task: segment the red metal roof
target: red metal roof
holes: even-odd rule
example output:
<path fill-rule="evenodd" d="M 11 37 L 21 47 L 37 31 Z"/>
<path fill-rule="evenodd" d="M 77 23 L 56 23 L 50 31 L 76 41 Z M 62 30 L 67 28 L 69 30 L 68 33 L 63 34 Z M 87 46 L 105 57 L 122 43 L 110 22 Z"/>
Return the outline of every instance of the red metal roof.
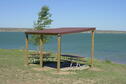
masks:
<path fill-rule="evenodd" d="M 93 28 L 87 28 L 83 27 L 79 28 L 81 27 L 76 28 L 78 27 L 74 28 L 76 27 L 72 28 L 62 28 L 48 29 L 40 30 L 28 31 L 24 33 L 29 34 L 48 34 L 52 35 L 63 34 L 75 33 L 89 31 L 94 31 L 96 28 L 91 27 Z"/>

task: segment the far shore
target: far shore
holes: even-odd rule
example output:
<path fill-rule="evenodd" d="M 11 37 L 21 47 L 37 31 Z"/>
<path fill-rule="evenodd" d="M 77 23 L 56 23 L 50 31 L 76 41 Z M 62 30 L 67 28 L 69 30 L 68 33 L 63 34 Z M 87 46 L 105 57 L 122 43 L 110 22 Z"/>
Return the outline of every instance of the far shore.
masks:
<path fill-rule="evenodd" d="M 121 33 L 122 33 L 126 34 L 126 31 L 122 31 L 112 30 L 96 30 L 96 33 L 118 33 L 116 34 Z"/>
<path fill-rule="evenodd" d="M 23 32 L 35 30 L 32 28 L 0 28 L 0 32 Z M 99 33 L 122 33 L 126 34 L 126 31 L 122 31 L 112 30 L 97 30 L 94 32 Z"/>
<path fill-rule="evenodd" d="M 31 28 L 0 28 L 0 32 L 22 32 L 34 30 Z"/>

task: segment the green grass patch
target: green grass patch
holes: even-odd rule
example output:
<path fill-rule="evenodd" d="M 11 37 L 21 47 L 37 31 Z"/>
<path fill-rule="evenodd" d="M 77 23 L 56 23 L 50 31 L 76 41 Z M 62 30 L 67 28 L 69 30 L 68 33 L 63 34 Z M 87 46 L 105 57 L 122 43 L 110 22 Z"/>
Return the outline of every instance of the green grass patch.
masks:
<path fill-rule="evenodd" d="M 28 66 L 24 66 L 24 51 L 22 50 L 14 50 L 0 49 L 0 84 L 126 84 L 126 65 L 122 64 L 116 64 L 109 61 L 102 61 L 95 59 L 94 64 L 94 68 L 89 69 L 85 70 L 67 71 L 63 72 L 62 70 L 59 74 L 57 74 L 56 69 L 52 69 L 45 67 L 44 68 L 46 69 L 42 69 L 39 65 L 40 64 L 32 64 Z"/>

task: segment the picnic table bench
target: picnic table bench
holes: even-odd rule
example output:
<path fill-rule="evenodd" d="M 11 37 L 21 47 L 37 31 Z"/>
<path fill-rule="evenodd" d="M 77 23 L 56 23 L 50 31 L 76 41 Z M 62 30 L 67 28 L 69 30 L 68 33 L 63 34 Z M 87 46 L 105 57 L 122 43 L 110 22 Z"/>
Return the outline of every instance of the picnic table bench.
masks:
<path fill-rule="evenodd" d="M 70 65 L 71 68 L 73 65 L 74 62 L 76 65 L 76 66 L 80 66 L 80 62 L 86 62 L 85 59 L 85 58 L 86 57 L 82 56 L 75 55 L 65 54 L 60 55 L 62 56 L 64 61 L 68 61 L 71 62 Z"/>
<path fill-rule="evenodd" d="M 35 61 L 40 59 L 40 52 L 32 52 L 30 53 L 28 58 L 31 60 L 29 61 L 35 63 Z M 48 59 L 50 57 L 51 53 L 47 52 L 43 52 L 43 58 Z"/>

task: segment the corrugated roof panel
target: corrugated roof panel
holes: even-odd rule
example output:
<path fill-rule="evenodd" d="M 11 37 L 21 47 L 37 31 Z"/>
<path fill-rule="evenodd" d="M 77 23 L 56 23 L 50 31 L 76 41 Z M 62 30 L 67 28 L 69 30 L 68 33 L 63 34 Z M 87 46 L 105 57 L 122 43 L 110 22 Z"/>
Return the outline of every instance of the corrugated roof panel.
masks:
<path fill-rule="evenodd" d="M 78 27 L 74 28 L 76 27 L 72 28 L 62 28 L 48 29 L 40 30 L 28 31 L 24 33 L 29 34 L 48 34 L 52 35 L 63 34 L 76 33 L 80 32 L 93 31 L 97 29 L 92 27 L 93 28 L 88 28 L 80 27 L 82 28 Z"/>

